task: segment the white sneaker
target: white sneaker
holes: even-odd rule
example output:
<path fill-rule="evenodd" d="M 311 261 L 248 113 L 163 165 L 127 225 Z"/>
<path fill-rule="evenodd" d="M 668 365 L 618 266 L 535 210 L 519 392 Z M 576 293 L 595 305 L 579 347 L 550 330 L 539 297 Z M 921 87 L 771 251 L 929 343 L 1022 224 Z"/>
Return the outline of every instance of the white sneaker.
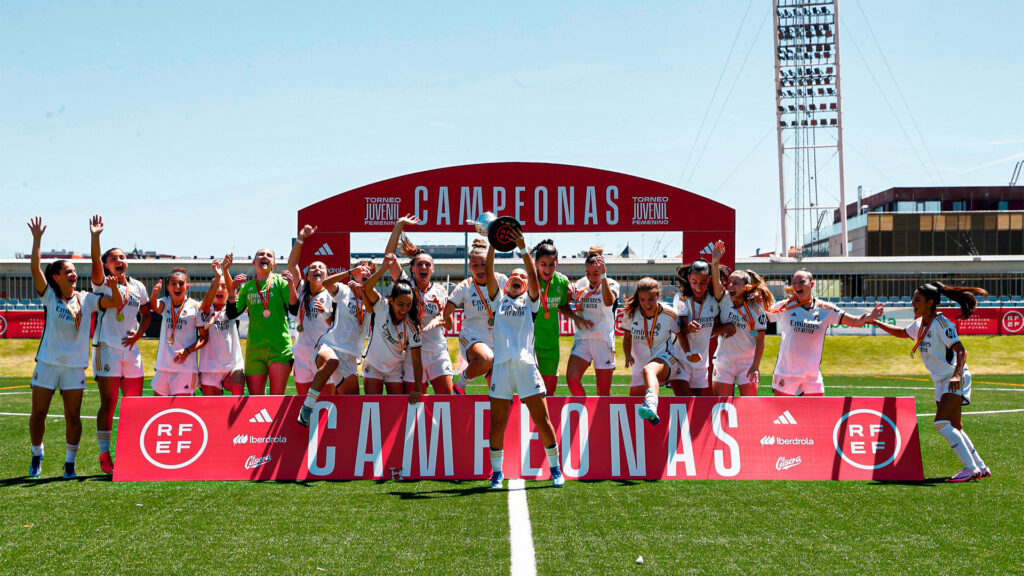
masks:
<path fill-rule="evenodd" d="M 965 467 L 953 476 L 947 479 L 947 482 L 965 482 L 977 480 L 980 476 L 980 472 L 970 468 Z"/>
<path fill-rule="evenodd" d="M 991 476 L 991 472 L 989 467 L 985 466 L 987 467 L 982 468 L 979 473 L 979 478 L 987 478 Z"/>

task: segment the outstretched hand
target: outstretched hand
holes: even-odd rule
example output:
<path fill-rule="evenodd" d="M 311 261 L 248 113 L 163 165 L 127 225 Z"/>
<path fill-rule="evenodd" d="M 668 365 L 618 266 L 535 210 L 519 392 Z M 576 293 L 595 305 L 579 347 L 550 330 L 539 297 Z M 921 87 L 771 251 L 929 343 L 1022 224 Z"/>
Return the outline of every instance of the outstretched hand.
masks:
<path fill-rule="evenodd" d="M 34 217 L 29 220 L 28 225 L 34 238 L 41 238 L 44 232 L 45 232 L 46 226 L 42 224 L 42 220 L 41 217 Z"/>
<path fill-rule="evenodd" d="M 714 243 L 712 253 L 712 262 L 718 262 L 725 253 L 726 249 L 724 241 L 719 240 Z"/>
<path fill-rule="evenodd" d="M 316 232 L 317 228 L 308 224 L 307 224 L 298 232 L 297 237 L 300 242 L 305 240 Z"/>
<path fill-rule="evenodd" d="M 94 215 L 90 218 L 89 223 L 90 233 L 93 235 L 98 235 L 104 230 L 104 226 L 101 215 Z"/>
<path fill-rule="evenodd" d="M 513 229 L 510 233 L 510 239 L 513 240 L 518 249 L 521 251 L 525 250 L 526 246 L 525 239 L 522 231 L 517 229 Z"/>

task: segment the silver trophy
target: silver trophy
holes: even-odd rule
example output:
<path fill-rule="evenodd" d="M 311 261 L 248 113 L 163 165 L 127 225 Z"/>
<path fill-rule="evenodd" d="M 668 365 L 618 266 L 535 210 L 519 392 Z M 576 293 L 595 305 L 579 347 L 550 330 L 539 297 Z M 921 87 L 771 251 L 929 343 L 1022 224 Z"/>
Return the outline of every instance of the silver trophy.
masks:
<path fill-rule="evenodd" d="M 508 252 L 516 248 L 516 244 L 512 237 L 512 232 L 516 231 L 523 232 L 518 220 L 510 216 L 497 216 L 491 212 L 484 212 L 475 220 L 466 220 L 467 224 L 474 226 L 478 234 L 487 238 L 496 251 Z"/>

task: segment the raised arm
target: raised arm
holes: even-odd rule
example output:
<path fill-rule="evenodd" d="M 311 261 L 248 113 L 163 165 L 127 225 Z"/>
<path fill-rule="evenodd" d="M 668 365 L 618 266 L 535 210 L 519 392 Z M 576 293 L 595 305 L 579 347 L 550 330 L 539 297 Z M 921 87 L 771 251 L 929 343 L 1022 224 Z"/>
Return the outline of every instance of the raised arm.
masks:
<path fill-rule="evenodd" d="M 385 254 L 397 253 L 397 247 L 405 225 L 413 225 L 418 224 L 421 220 L 411 214 L 407 214 L 397 220 L 385 249 Z"/>
<path fill-rule="evenodd" d="M 905 328 L 901 328 L 873 320 L 869 323 L 890 335 L 899 338 L 908 338 L 910 337 Z"/>
<path fill-rule="evenodd" d="M 389 269 L 392 263 L 396 262 L 396 257 L 394 253 L 388 252 L 385 256 L 381 265 L 372 275 L 367 278 L 363 285 L 363 301 L 368 310 L 372 310 L 373 306 L 377 303 L 379 296 L 374 288 L 382 276 L 386 269 Z"/>
<path fill-rule="evenodd" d="M 287 264 L 287 270 L 290 271 L 295 278 L 302 278 L 301 271 L 299 267 L 299 263 L 303 242 L 310 236 L 316 232 L 316 227 L 307 224 L 297 233 L 297 239 L 292 245 Z"/>
<path fill-rule="evenodd" d="M 724 290 L 720 278 L 720 260 L 725 252 L 725 244 L 723 240 L 719 240 L 714 243 L 712 254 L 712 264 L 711 277 L 713 293 L 715 300 L 721 300 Z"/>
<path fill-rule="evenodd" d="M 614 306 L 617 297 L 611 289 L 607 276 L 607 269 L 605 261 L 602 255 L 598 255 L 595 260 L 601 276 L 602 300 L 605 306 Z"/>
<path fill-rule="evenodd" d="M 881 303 L 877 303 L 871 312 L 865 313 L 855 318 L 853 318 L 848 315 L 844 314 L 840 321 L 841 324 L 852 327 L 859 327 L 880 317 L 884 312 L 884 305 Z"/>
<path fill-rule="evenodd" d="M 536 301 L 539 296 L 539 282 L 536 270 L 535 264 L 529 251 L 526 249 L 525 240 L 520 230 L 514 230 L 512 234 L 512 238 L 516 243 L 518 249 L 520 250 L 526 271 L 528 280 L 527 287 L 528 293 L 531 301 Z M 563 306 L 569 308 L 568 302 L 563 302 Z"/>
<path fill-rule="evenodd" d="M 150 306 L 152 311 L 158 314 L 162 313 L 164 308 L 163 304 L 160 300 L 159 295 L 162 288 L 162 280 L 158 280 L 158 281 L 153 288 L 150 295 Z"/>
<path fill-rule="evenodd" d="M 31 270 L 33 281 L 37 294 L 43 294 L 47 286 L 46 279 L 40 264 L 41 238 L 46 228 L 40 217 L 36 217 L 27 222 L 33 237 L 33 244 L 31 254 Z"/>
<path fill-rule="evenodd" d="M 98 215 L 93 215 L 90 219 L 89 224 L 91 239 L 91 278 L 92 284 L 98 286 L 103 284 L 105 279 L 105 274 L 102 259 L 102 253 L 100 243 L 100 235 L 104 228 L 102 218 Z"/>
<path fill-rule="evenodd" d="M 220 261 L 215 259 L 211 265 L 214 275 L 210 283 L 210 285 L 200 305 L 201 312 L 209 313 L 216 295 L 218 288 L 222 281 L 222 271 Z"/>
<path fill-rule="evenodd" d="M 489 246 L 486 258 L 487 283 L 488 297 L 493 300 L 497 296 L 499 288 L 494 268 L 494 262 L 495 252 L 493 246 Z M 469 280 L 475 282 L 475 280 L 471 279 Z"/>

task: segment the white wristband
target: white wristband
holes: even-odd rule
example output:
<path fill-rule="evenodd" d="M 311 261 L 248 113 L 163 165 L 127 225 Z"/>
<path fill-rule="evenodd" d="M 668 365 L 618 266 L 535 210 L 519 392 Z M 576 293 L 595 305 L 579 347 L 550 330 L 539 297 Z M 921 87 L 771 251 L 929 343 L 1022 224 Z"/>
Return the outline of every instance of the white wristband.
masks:
<path fill-rule="evenodd" d="M 297 239 L 296 242 L 296 244 L 302 245 L 303 244 L 303 240 L 301 239 Z"/>

